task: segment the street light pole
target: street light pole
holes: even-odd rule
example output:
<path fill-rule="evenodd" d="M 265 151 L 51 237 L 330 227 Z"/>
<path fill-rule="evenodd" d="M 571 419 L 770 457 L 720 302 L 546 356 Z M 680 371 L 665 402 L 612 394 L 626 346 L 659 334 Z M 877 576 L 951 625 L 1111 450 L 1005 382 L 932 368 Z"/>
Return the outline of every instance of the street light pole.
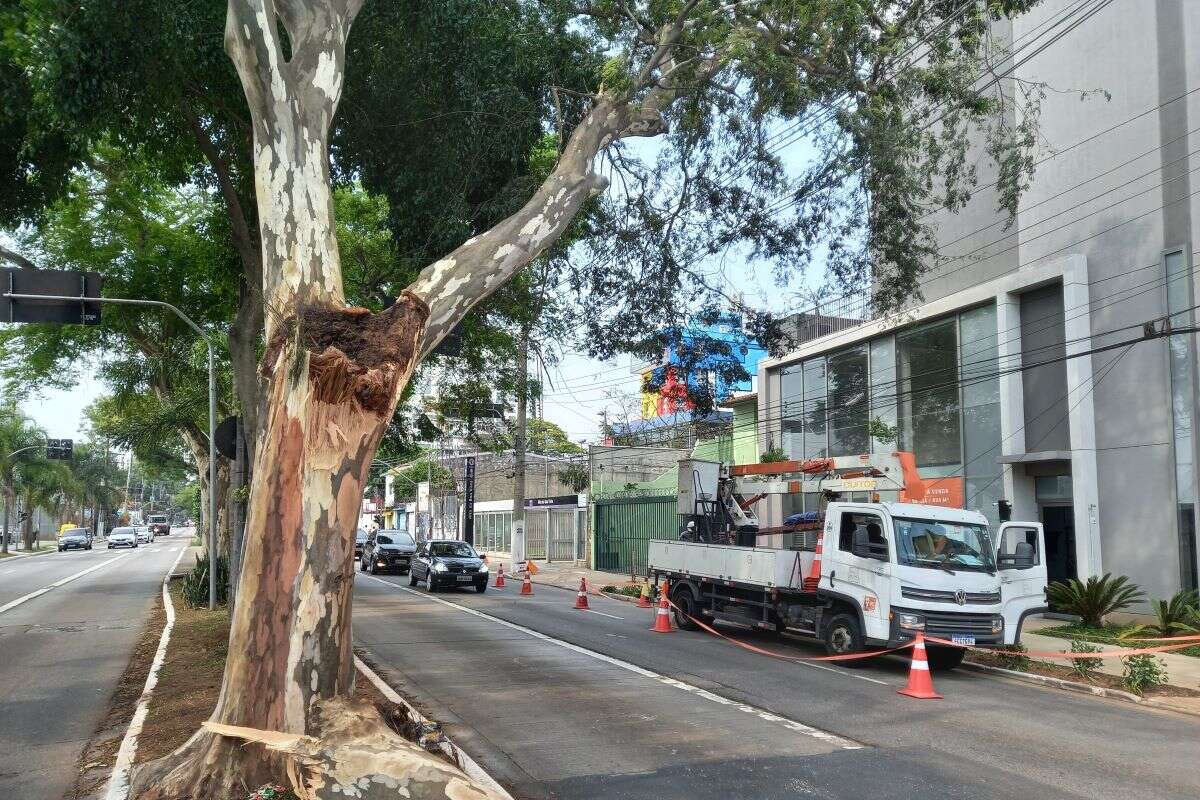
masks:
<path fill-rule="evenodd" d="M 209 426 L 208 434 L 209 454 L 209 530 L 208 534 L 209 570 L 209 610 L 216 609 L 216 552 L 217 548 L 216 531 L 216 464 L 215 457 L 216 399 L 215 354 L 213 342 L 201 327 L 174 305 L 163 301 L 98 297 L 36 295 L 7 292 L 3 296 L 12 299 L 73 301 L 162 308 L 173 313 L 198 335 L 206 343 L 208 359 L 208 374 Z"/>

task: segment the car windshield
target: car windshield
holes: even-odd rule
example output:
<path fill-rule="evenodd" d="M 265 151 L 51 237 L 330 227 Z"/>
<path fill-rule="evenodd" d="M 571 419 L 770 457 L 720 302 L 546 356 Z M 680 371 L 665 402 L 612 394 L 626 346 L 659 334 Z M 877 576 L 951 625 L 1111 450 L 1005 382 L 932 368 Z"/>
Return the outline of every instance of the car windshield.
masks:
<path fill-rule="evenodd" d="M 476 557 L 476 553 L 470 545 L 460 542 L 446 541 L 448 542 L 435 542 L 431 544 L 431 551 L 433 555 L 438 556 L 469 558 Z"/>
<path fill-rule="evenodd" d="M 134 534 L 133 529 L 129 528 L 118 528 L 113 531 L 111 535 L 114 536 L 130 536 Z"/>
<path fill-rule="evenodd" d="M 910 566 L 930 568 L 960 569 L 995 572 L 994 552 L 986 525 L 914 519 L 895 519 L 899 563 Z"/>
<path fill-rule="evenodd" d="M 64 534 L 64 538 L 86 538 L 85 532 L 81 530 L 69 530 Z"/>
<path fill-rule="evenodd" d="M 152 516 L 149 520 L 150 523 L 165 523 L 167 520 L 165 516 Z"/>
<path fill-rule="evenodd" d="M 387 533 L 391 543 L 401 545 L 414 544 L 413 538 L 407 533 L 403 531 L 396 531 L 394 530 Z"/>

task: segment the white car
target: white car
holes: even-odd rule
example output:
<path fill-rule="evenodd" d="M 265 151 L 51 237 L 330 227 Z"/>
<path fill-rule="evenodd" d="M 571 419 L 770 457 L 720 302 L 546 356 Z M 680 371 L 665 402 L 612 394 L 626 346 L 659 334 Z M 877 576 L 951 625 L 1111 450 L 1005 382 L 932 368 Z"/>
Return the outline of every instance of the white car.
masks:
<path fill-rule="evenodd" d="M 152 543 L 154 540 L 154 535 L 148 526 L 140 526 L 136 528 L 136 535 L 138 543 Z"/>
<path fill-rule="evenodd" d="M 108 549 L 112 549 L 116 547 L 125 547 L 138 548 L 138 538 L 136 529 L 132 527 L 120 527 L 112 530 L 107 537 L 107 545 Z"/>

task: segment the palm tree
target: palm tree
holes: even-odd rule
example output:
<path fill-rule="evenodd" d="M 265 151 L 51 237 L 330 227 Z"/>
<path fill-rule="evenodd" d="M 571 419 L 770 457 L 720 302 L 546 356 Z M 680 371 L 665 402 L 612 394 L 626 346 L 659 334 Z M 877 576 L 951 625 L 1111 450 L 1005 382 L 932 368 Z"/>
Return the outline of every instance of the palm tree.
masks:
<path fill-rule="evenodd" d="M 0 553 L 8 553 L 10 517 L 18 490 L 25 471 L 33 464 L 46 460 L 40 446 L 45 442 L 45 433 L 12 402 L 0 407 L 0 491 L 3 495 L 2 531 L 0 531 Z"/>
<path fill-rule="evenodd" d="M 68 495 L 73 492 L 81 492 L 82 488 L 75 479 L 69 466 L 61 461 L 40 460 L 30 462 L 22 467 L 19 493 L 27 515 L 22 525 L 22 531 L 24 546 L 27 550 L 32 548 L 32 514 L 34 509 L 41 508 L 48 510 L 58 519 L 57 513 L 61 510 Z"/>

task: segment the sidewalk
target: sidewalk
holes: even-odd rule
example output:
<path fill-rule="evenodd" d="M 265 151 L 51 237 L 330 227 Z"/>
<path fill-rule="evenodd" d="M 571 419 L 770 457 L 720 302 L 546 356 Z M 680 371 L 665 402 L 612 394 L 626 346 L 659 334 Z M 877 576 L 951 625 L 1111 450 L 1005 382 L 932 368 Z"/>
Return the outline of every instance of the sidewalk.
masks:
<path fill-rule="evenodd" d="M 1064 625 L 1065 621 L 1037 616 L 1029 618 L 1025 621 L 1021 636 L 1022 643 L 1031 651 L 1070 652 L 1070 640 L 1052 636 L 1039 635 L 1035 632 L 1042 628 Z M 1200 690 L 1200 658 L 1168 652 L 1153 655 L 1165 663 L 1170 685 Z M 1123 675 L 1123 664 L 1119 658 L 1104 658 L 1098 671 L 1108 674 L 1119 676 Z M 1061 665 L 1066 662 L 1059 659 L 1035 659 Z M 1097 645 L 1103 648 L 1111 649 L 1103 645 Z M 1110 647 L 1119 647 L 1123 645 L 1113 645 Z"/>

